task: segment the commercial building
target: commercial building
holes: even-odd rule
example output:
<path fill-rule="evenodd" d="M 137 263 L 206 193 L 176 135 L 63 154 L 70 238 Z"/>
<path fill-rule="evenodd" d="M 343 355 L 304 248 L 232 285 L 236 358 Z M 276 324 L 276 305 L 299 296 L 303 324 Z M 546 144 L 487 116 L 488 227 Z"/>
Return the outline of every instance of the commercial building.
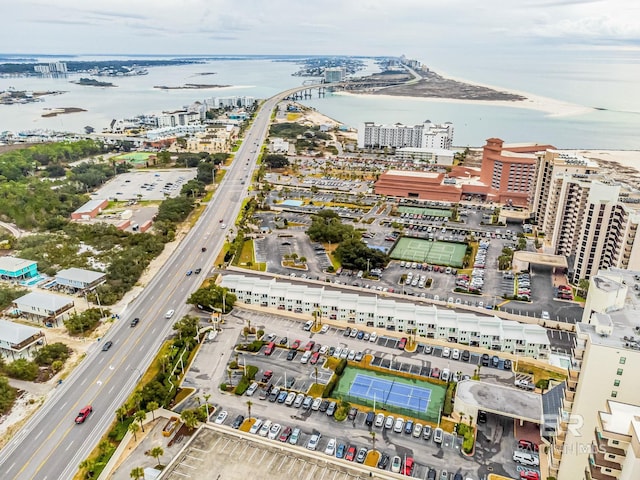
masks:
<path fill-rule="evenodd" d="M 506 145 L 500 138 L 489 138 L 483 148 L 480 182 L 488 186 L 487 200 L 501 204 L 528 207 L 532 204 L 535 187 L 537 160 L 536 152 L 555 148 L 549 145 L 527 144 L 512 144 Z"/>
<path fill-rule="evenodd" d="M 87 291 L 92 289 L 106 281 L 106 274 L 99 272 L 77 268 L 70 268 L 59 271 L 55 276 L 55 281 L 57 286 L 62 287 L 74 293 L 80 291 Z"/>
<path fill-rule="evenodd" d="M 625 437 L 635 450 L 631 452 L 626 451 L 627 458 L 623 459 L 624 439 L 615 437 L 620 430 L 619 425 L 613 427 L 606 412 L 615 414 L 618 410 L 611 402 L 640 407 L 640 391 L 637 380 L 640 369 L 640 321 L 637 313 L 640 309 L 640 272 L 620 269 L 608 269 L 591 276 L 582 321 L 576 324 L 576 339 L 572 361 L 568 367 L 569 376 L 562 406 L 558 412 L 558 431 L 546 438 L 550 445 L 547 456 L 553 475 L 560 479 L 571 478 L 606 480 L 638 478 L 638 441 Z M 605 412 L 602 418 L 599 412 Z"/>
<path fill-rule="evenodd" d="M 545 329 L 537 325 L 522 324 L 494 317 L 463 313 L 428 305 L 400 302 L 375 296 L 366 296 L 318 287 L 292 284 L 284 281 L 232 274 L 222 276 L 221 285 L 237 296 L 239 302 L 308 315 L 317 315 L 328 320 L 401 332 L 415 332 L 420 337 L 440 339 L 457 343 L 541 359 L 548 358 L 550 344 Z"/>
<path fill-rule="evenodd" d="M 390 170 L 380 175 L 375 184 L 374 190 L 377 195 L 383 195 L 393 197 L 444 201 L 456 203 L 459 202 L 463 193 L 461 186 L 456 184 L 455 179 L 447 181 L 451 183 L 444 183 L 446 178 L 444 173 L 407 171 L 399 170 Z"/>
<path fill-rule="evenodd" d="M 340 67 L 328 67 L 330 68 L 325 68 L 324 73 L 324 82 L 329 83 L 342 82 L 345 77 L 345 72 L 344 68 Z"/>
<path fill-rule="evenodd" d="M 40 345 L 44 343 L 44 333 L 40 329 L 1 319 L 0 320 L 0 356 L 14 361 L 20 358 L 30 359 L 31 353 L 34 350 Z"/>
<path fill-rule="evenodd" d="M 199 124 L 201 120 L 201 116 L 200 112 L 184 110 L 178 110 L 180 111 L 166 112 L 157 116 L 157 125 L 159 128 L 184 126 L 192 124 Z"/>
<path fill-rule="evenodd" d="M 218 109 L 245 108 L 253 106 L 256 102 L 255 97 L 249 96 L 229 96 L 227 97 L 214 97 L 204 100 L 204 104 L 207 110 Z"/>
<path fill-rule="evenodd" d="M 450 149 L 452 145 L 454 129 L 452 122 L 447 122 L 443 124 L 434 124 L 429 121 L 424 122 L 424 123 L 412 126 L 407 126 L 399 123 L 392 125 L 383 125 L 372 122 L 365 122 L 358 131 L 358 148 L 397 148 L 406 147 L 436 149 Z"/>
<path fill-rule="evenodd" d="M 0 259 L 0 278 L 7 280 L 21 280 L 34 277 L 38 275 L 37 266 L 37 262 L 9 256 L 2 256 Z"/>
<path fill-rule="evenodd" d="M 89 201 L 80 207 L 71 214 L 71 218 L 75 220 L 86 220 L 94 218 L 98 215 L 107 207 L 108 203 L 108 199 L 94 199 Z"/>
<path fill-rule="evenodd" d="M 416 163 L 423 163 L 445 165 L 453 165 L 454 152 L 450 150 L 442 149 L 412 147 L 402 147 L 395 150 L 395 159 L 402 161 L 412 161 Z"/>
<path fill-rule="evenodd" d="M 13 305 L 15 313 L 26 318 L 44 323 L 50 323 L 55 324 L 68 312 L 74 307 L 74 302 L 71 298 L 60 295 L 33 291 L 13 301 Z"/>

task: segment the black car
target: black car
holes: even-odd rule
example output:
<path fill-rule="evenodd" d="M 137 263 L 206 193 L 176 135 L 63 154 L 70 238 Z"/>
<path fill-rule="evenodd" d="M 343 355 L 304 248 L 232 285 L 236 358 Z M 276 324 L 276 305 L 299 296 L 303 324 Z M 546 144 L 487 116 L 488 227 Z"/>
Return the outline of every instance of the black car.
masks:
<path fill-rule="evenodd" d="M 287 355 L 287 360 L 291 361 L 292 360 L 296 357 L 297 353 L 297 350 L 293 349 L 290 349 Z"/>
<path fill-rule="evenodd" d="M 195 274 L 197 274 L 201 273 L 202 269 L 200 268 L 196 268 L 194 271 Z"/>
<path fill-rule="evenodd" d="M 137 317 L 135 318 L 131 321 L 130 326 L 133 327 L 137 326 L 138 322 L 139 324 L 140 319 Z"/>
<path fill-rule="evenodd" d="M 326 412 L 328 408 L 330 402 L 327 400 L 323 400 L 320 405 L 319 407 L 319 411 L 322 412 Z"/>
<path fill-rule="evenodd" d="M 511 360 L 507 359 L 505 359 L 504 362 L 504 370 L 511 370 L 512 366 Z"/>
<path fill-rule="evenodd" d="M 347 337 L 349 336 L 351 332 L 351 328 L 349 327 L 347 327 L 343 334 L 343 336 Z"/>
<path fill-rule="evenodd" d="M 242 415 L 238 415 L 235 419 L 232 425 L 232 428 L 237 429 L 241 426 L 245 419 L 246 418 Z"/>
<path fill-rule="evenodd" d="M 201 250 L 202 252 L 206 252 L 207 248 L 206 250 L 206 247 L 202 247 Z"/>
<path fill-rule="evenodd" d="M 487 421 L 487 416 L 485 411 L 479 410 L 478 413 L 478 423 L 486 423 Z"/>
<path fill-rule="evenodd" d="M 280 345 L 286 345 L 288 343 L 288 339 L 287 337 L 283 337 L 279 342 Z"/>
<path fill-rule="evenodd" d="M 102 351 L 108 351 L 111 347 L 113 344 L 113 342 L 111 341 L 107 341 L 103 346 Z"/>
<path fill-rule="evenodd" d="M 490 361 L 490 357 L 489 355 L 485 353 L 486 354 L 482 354 L 482 356 L 481 360 L 482 366 L 489 366 Z"/>
<path fill-rule="evenodd" d="M 470 358 L 470 352 L 467 350 L 463 350 L 461 357 L 462 361 L 468 362 Z"/>
<path fill-rule="evenodd" d="M 491 360 L 492 367 L 497 368 L 500 360 L 498 356 L 493 356 Z"/>
<path fill-rule="evenodd" d="M 427 476 L 427 480 L 436 480 L 436 475 L 437 473 L 435 469 L 429 469 L 428 475 Z"/>
<path fill-rule="evenodd" d="M 384 453 L 383 453 L 377 465 L 378 468 L 381 469 L 386 469 L 389 463 L 390 458 L 388 454 Z"/>

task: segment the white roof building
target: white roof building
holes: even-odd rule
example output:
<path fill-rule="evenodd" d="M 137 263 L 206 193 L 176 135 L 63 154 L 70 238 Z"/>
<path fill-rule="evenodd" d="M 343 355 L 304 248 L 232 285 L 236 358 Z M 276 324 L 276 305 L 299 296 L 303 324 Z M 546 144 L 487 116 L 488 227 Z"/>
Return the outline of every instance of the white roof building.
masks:
<path fill-rule="evenodd" d="M 65 296 L 35 291 L 33 291 L 13 301 L 14 308 L 18 310 L 20 314 L 30 318 L 46 322 L 54 322 L 66 312 L 70 310 L 74 307 L 74 300 Z"/>
<path fill-rule="evenodd" d="M 371 296 L 363 295 L 322 287 L 293 284 L 288 282 L 243 275 L 223 275 L 221 285 L 237 296 L 239 302 L 311 315 L 321 311 L 321 317 L 352 324 L 368 326 L 401 332 L 416 332 L 418 336 L 440 339 L 498 351 L 509 352 L 518 355 L 544 359 L 549 355 L 549 340 L 543 327 L 469 313 L 458 313 L 454 310 L 438 308 L 432 305 L 415 304 Z"/>
<path fill-rule="evenodd" d="M 5 357 L 15 360 L 19 358 L 28 358 L 31 349 L 35 348 L 37 344 L 43 343 L 44 334 L 41 329 L 5 320 L 0 319 L 0 353 Z"/>

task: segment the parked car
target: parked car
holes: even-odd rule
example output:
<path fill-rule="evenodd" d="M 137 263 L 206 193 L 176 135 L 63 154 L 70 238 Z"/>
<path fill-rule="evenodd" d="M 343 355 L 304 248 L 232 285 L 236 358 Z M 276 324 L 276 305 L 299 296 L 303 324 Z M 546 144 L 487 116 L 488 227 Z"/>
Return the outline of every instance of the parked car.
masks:
<path fill-rule="evenodd" d="M 387 453 L 382 453 L 377 465 L 377 468 L 382 469 L 386 469 L 389 463 L 390 457 Z"/>
<path fill-rule="evenodd" d="M 228 415 L 228 412 L 224 410 L 220 411 L 222 412 L 219 412 L 214 422 L 216 424 L 223 424 L 226 419 Z"/>
<path fill-rule="evenodd" d="M 378 415 L 377 413 L 374 423 L 375 427 L 382 427 L 384 424 L 385 419 L 385 415 L 383 413 L 379 413 Z"/>
<path fill-rule="evenodd" d="M 489 366 L 490 361 L 490 357 L 488 354 L 484 353 L 483 355 L 482 353 L 481 362 L 482 366 Z"/>
<path fill-rule="evenodd" d="M 346 447 L 346 445 L 344 444 L 339 444 L 336 449 L 336 450 L 335 454 L 336 458 L 341 459 L 345 457 Z"/>
<path fill-rule="evenodd" d="M 267 436 L 268 439 L 275 440 L 278 436 L 282 428 L 280 424 L 276 423 L 274 424 L 272 424 L 272 425 Z"/>
<path fill-rule="evenodd" d="M 356 451 L 356 447 L 354 446 L 349 446 L 349 447 L 345 455 L 344 459 L 348 461 L 352 461 L 355 459 Z"/>
<path fill-rule="evenodd" d="M 443 435 L 444 433 L 442 429 L 440 428 L 435 428 L 434 431 L 433 437 L 434 439 L 434 443 L 439 444 L 441 444 L 443 440 Z"/>
<path fill-rule="evenodd" d="M 397 456 L 394 456 L 391 462 L 391 471 L 395 473 L 400 473 L 401 465 L 402 467 L 402 462 L 401 457 L 396 455 Z"/>
<path fill-rule="evenodd" d="M 423 429 L 423 439 L 428 441 L 429 440 L 430 440 L 432 433 L 432 427 L 428 425 L 425 425 Z"/>
<path fill-rule="evenodd" d="M 406 459 L 404 465 L 403 474 L 406 476 L 411 476 L 412 474 L 413 469 L 414 465 L 414 459 L 411 457 L 406 457 Z"/>
<path fill-rule="evenodd" d="M 365 460 L 367 455 L 368 449 L 365 447 L 361 447 L 358 452 L 355 460 L 356 460 L 357 463 L 364 463 Z"/>
<path fill-rule="evenodd" d="M 279 441 L 283 442 L 287 442 L 292 432 L 292 428 L 288 426 L 286 426 L 281 432 L 279 437 L 278 438 Z"/>
<path fill-rule="evenodd" d="M 328 442 L 326 447 L 325 450 L 325 454 L 333 456 L 335 452 L 336 446 L 336 440 L 332 437 Z"/>
<path fill-rule="evenodd" d="M 404 350 L 406 346 L 408 340 L 406 337 L 402 337 L 399 342 L 397 348 L 401 350 Z"/>
<path fill-rule="evenodd" d="M 259 431 L 263 423 L 263 420 L 258 418 L 257 418 L 254 423 L 251 427 L 249 431 L 250 434 L 257 434 Z"/>
<path fill-rule="evenodd" d="M 299 439 L 301 431 L 300 428 L 296 427 L 297 428 L 294 428 L 289 438 L 288 442 L 293 445 L 296 445 Z"/>
<path fill-rule="evenodd" d="M 394 425 L 394 432 L 399 433 L 400 433 L 403 431 L 404 423 L 404 419 L 402 418 L 397 418 Z"/>
<path fill-rule="evenodd" d="M 519 440 L 518 441 L 518 445 L 517 445 L 519 449 L 528 450 L 538 452 L 539 448 L 538 445 L 531 441 L 525 439 L 521 439 Z"/>
<path fill-rule="evenodd" d="M 238 415 L 235 419 L 232 425 L 232 428 L 237 429 L 241 426 L 245 419 L 246 418 L 242 415 Z"/>
<path fill-rule="evenodd" d="M 392 416 L 390 415 L 386 417 L 386 418 L 384 426 L 385 429 L 390 429 L 393 427 L 395 420 L 396 419 Z"/>

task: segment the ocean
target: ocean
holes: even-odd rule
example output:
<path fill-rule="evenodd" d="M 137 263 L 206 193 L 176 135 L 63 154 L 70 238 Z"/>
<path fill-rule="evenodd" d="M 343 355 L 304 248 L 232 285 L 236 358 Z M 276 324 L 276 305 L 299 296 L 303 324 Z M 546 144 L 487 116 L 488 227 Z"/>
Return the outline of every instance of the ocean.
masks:
<path fill-rule="evenodd" d="M 428 66 L 438 73 L 516 91 L 529 93 L 596 108 L 587 113 L 569 116 L 550 116 L 543 112 L 528 109 L 487 105 L 419 101 L 411 98 L 385 98 L 367 95 L 352 96 L 330 95 L 301 102 L 350 127 L 357 128 L 363 122 L 415 124 L 427 120 L 437 123 L 452 121 L 455 127 L 454 142 L 455 146 L 482 146 L 487 138 L 498 137 L 508 142 L 534 142 L 554 145 L 563 149 L 601 149 L 640 150 L 640 96 L 633 91 L 634 80 L 640 77 L 640 59 L 631 52 L 590 52 L 586 51 L 535 60 L 518 56 L 500 58 L 501 62 L 488 62 L 484 59 L 467 59 L 462 62 L 437 57 Z M 265 98 L 285 89 L 300 85 L 305 78 L 291 75 L 299 68 L 293 63 L 250 58 L 241 60 L 215 60 L 202 64 L 149 68 L 148 76 L 101 78 L 117 85 L 113 89 L 72 84 L 80 75 L 65 78 L 0 78 L 0 91 L 12 87 L 18 90 L 63 90 L 66 94 L 46 97 L 44 102 L 21 105 L 0 105 L 0 130 L 18 131 L 33 129 L 46 129 L 82 132 L 87 124 L 99 132 L 114 119 L 178 109 L 195 101 L 216 96 L 243 95 Z M 218 84 L 230 87 L 201 90 L 161 90 L 152 88 L 157 85 L 176 86 L 186 83 Z M 86 111 L 43 119 L 44 108 L 79 107 Z M 369 60 L 366 72 L 376 71 L 375 63 Z M 198 75 L 211 72 L 216 75 Z"/>

